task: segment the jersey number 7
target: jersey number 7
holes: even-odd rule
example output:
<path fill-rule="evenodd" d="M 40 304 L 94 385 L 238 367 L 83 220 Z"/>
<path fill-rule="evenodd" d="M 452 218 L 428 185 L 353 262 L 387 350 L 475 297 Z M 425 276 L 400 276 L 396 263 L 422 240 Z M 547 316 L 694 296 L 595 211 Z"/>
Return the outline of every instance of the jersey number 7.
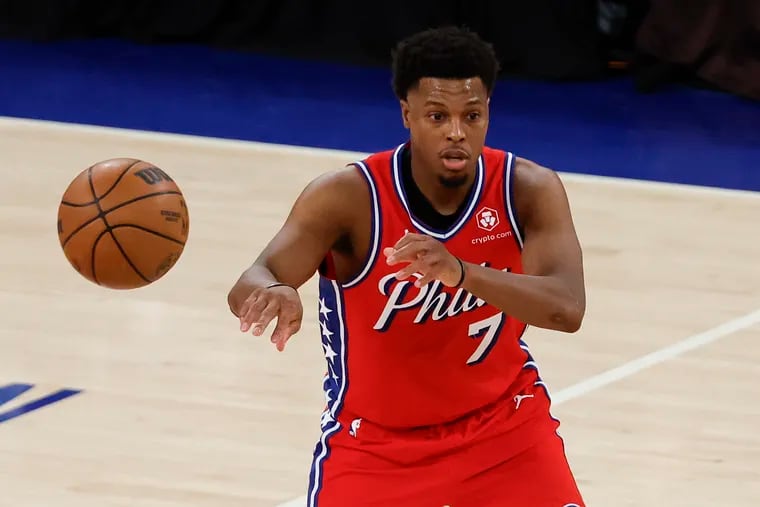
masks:
<path fill-rule="evenodd" d="M 483 361 L 497 341 L 504 319 L 504 313 L 500 312 L 490 317 L 470 324 L 467 335 L 474 339 L 482 337 L 482 339 L 474 352 L 467 361 L 467 365 L 475 365 Z"/>

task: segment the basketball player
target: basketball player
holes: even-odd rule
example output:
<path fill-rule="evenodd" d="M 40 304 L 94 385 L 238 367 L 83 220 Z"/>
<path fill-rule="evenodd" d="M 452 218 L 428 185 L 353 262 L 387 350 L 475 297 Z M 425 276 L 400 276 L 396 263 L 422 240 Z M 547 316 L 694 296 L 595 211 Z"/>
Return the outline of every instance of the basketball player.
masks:
<path fill-rule="evenodd" d="M 522 336 L 528 325 L 568 332 L 578 331 L 585 311 L 585 293 L 581 252 L 562 183 L 555 172 L 513 154 L 484 146 L 498 64 L 492 48 L 473 33 L 452 27 L 419 32 L 399 44 L 394 53 L 393 79 L 409 141 L 312 181 L 299 196 L 282 228 L 228 294 L 231 311 L 239 317 L 241 330 L 259 336 L 276 320 L 271 340 L 280 351 L 301 326 L 302 306 L 297 289 L 319 271 L 319 326 L 328 369 L 323 381 L 327 404 L 321 420 L 322 435 L 315 447 L 307 505 L 325 507 L 567 507 L 584 505 L 551 414 L 549 396 Z"/>

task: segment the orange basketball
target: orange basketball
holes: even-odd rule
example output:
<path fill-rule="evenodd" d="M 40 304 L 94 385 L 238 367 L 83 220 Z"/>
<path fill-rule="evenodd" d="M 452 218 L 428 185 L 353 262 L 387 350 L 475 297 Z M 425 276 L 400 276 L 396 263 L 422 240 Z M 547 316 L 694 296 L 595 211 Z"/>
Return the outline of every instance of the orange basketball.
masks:
<path fill-rule="evenodd" d="M 158 280 L 174 266 L 182 254 L 189 233 L 189 216 L 183 194 L 173 179 L 164 171 L 145 161 L 127 158 L 117 158 L 100 162 L 80 173 L 70 184 L 63 195 L 58 212 L 58 232 L 60 243 L 69 262 L 81 275 L 98 285 L 114 289 L 132 289 L 145 286 Z"/>

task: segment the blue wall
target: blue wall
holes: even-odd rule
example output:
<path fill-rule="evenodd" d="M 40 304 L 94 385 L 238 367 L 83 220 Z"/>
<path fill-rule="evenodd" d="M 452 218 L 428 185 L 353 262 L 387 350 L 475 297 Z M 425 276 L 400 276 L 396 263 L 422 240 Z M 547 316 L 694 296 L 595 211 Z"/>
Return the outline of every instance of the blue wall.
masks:
<path fill-rule="evenodd" d="M 57 42 L 52 45 L 0 40 L 0 115 L 339 149 L 374 151 L 394 146 L 405 138 L 397 103 L 391 91 L 389 70 L 283 59 L 190 46 L 146 46 L 115 40 Z M 562 84 L 510 80 L 499 82 L 492 103 L 492 118 L 488 144 L 528 157 L 557 170 L 744 189 L 760 190 L 760 105 L 730 95 L 704 90 L 675 88 L 651 95 L 637 94 L 628 78 L 603 82 Z"/>

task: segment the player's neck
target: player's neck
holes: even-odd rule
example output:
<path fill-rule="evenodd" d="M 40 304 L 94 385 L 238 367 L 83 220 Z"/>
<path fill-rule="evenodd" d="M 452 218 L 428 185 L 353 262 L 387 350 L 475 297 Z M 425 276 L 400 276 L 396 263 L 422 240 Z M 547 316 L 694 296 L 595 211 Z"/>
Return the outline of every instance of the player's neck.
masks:
<path fill-rule="evenodd" d="M 467 182 L 457 187 L 448 187 L 442 184 L 438 176 L 432 171 L 420 166 L 420 162 L 415 162 L 412 156 L 411 171 L 412 177 L 419 190 L 437 212 L 443 215 L 452 215 L 458 211 L 463 203 L 469 196 L 474 178 L 474 174 L 469 177 Z"/>

